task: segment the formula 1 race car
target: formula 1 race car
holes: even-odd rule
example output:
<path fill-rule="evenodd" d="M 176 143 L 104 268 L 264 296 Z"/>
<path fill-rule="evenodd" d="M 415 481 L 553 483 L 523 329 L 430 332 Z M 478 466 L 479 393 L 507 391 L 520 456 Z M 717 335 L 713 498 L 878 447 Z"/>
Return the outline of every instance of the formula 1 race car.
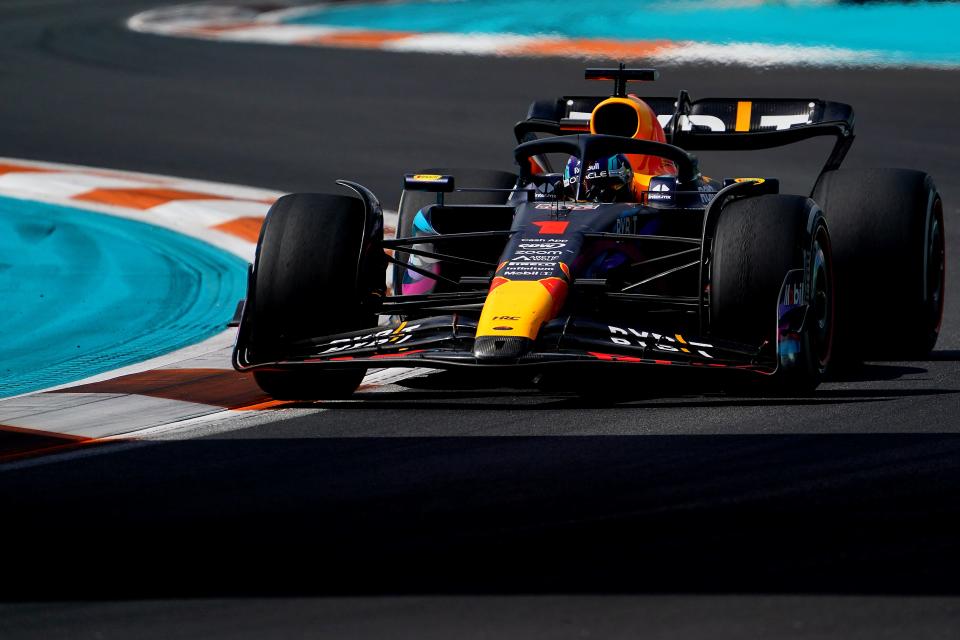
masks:
<path fill-rule="evenodd" d="M 923 356 L 936 344 L 943 309 L 945 252 L 942 201 L 928 174 L 905 169 L 839 170 L 853 139 L 854 112 L 849 105 L 815 99 L 740 99 L 640 98 L 627 92 L 627 82 L 655 80 L 655 70 L 616 68 L 586 70 L 587 79 L 614 81 L 610 97 L 571 96 L 532 103 L 527 118 L 515 125 L 517 172 L 429 169 L 405 175 L 396 239 L 385 239 L 382 207 L 372 192 L 355 182 L 340 180 L 355 196 L 300 193 L 281 197 L 268 213 L 259 239 L 233 357 L 236 370 L 252 370 L 260 387 L 279 400 L 344 397 L 356 390 L 368 367 L 527 368 L 531 371 L 590 365 L 620 366 L 628 376 L 662 367 L 729 371 L 794 392 L 809 392 L 819 384 L 836 354 L 851 359 Z M 784 145 L 817 136 L 833 136 L 836 141 L 810 196 L 780 194 L 778 179 L 767 177 L 708 178 L 702 175 L 693 150 L 754 150 Z M 389 262 L 395 265 L 390 295 L 383 276 Z"/>

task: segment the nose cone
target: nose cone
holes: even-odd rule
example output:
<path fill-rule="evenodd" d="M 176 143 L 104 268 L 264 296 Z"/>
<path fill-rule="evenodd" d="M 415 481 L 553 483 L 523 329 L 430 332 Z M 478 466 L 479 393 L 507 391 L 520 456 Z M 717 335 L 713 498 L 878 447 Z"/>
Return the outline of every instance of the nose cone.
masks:
<path fill-rule="evenodd" d="M 480 360 L 505 360 L 518 358 L 527 352 L 535 340 L 541 327 L 555 316 L 562 304 L 566 290 L 566 283 L 558 278 L 548 278 L 543 280 L 511 281 L 500 279 L 494 283 L 485 303 L 478 325 L 474 347 L 474 356 Z"/>
<path fill-rule="evenodd" d="M 510 361 L 517 360 L 528 352 L 533 343 L 531 339 L 519 337 L 479 336 L 474 343 L 474 356 L 480 361 Z"/>

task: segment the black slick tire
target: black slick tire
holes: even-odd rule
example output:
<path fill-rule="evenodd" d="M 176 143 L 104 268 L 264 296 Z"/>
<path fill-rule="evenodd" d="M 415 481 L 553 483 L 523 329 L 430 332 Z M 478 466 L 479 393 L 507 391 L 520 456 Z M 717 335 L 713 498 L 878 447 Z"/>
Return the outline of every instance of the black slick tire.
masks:
<path fill-rule="evenodd" d="M 779 368 L 768 385 L 758 385 L 756 389 L 802 393 L 812 391 L 821 382 L 829 366 L 833 345 L 834 294 L 830 239 L 822 213 L 813 201 L 805 197 L 790 195 L 765 195 L 734 201 L 726 206 L 719 216 L 715 235 L 711 270 L 710 311 L 711 336 L 751 345 L 776 345 L 778 300 L 787 271 L 804 269 L 804 286 L 810 305 L 802 334 L 797 366 Z"/>
<path fill-rule="evenodd" d="M 338 195 L 305 193 L 288 195 L 279 199 L 270 210 L 262 227 L 255 260 L 251 320 L 251 345 L 259 361 L 268 361 L 282 356 L 286 346 L 300 340 L 376 326 L 376 316 L 363 302 L 373 286 L 363 257 L 364 205 L 360 199 Z M 364 369 L 322 370 L 307 365 L 301 369 L 255 370 L 254 377 L 258 385 L 275 399 L 306 400 L 345 397 L 357 389 L 365 373 Z"/>
<path fill-rule="evenodd" d="M 939 333 L 943 310 L 945 261 L 945 239 L 942 201 L 930 176 L 922 172 L 902 169 L 842 169 L 824 173 L 813 191 L 813 198 L 823 209 L 830 227 L 836 266 L 838 298 L 838 342 L 843 360 L 922 358 L 934 348 Z"/>

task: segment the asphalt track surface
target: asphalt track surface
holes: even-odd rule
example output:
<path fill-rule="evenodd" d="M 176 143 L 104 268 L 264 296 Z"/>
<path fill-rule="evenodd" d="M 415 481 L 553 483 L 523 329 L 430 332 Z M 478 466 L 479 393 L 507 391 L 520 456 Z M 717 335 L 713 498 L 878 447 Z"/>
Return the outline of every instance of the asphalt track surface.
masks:
<path fill-rule="evenodd" d="M 810 399 L 725 396 L 690 380 L 638 381 L 597 396 L 579 397 L 564 390 L 507 389 L 504 381 L 441 375 L 390 393 L 254 416 L 239 430 L 0 473 L 4 557 L 0 637 L 259 637 L 272 636 L 796 638 L 955 637 L 960 625 L 960 435 L 960 293 L 951 257 L 947 312 L 938 349 L 928 362 L 879 362 L 845 373 Z M 128 33 L 121 20 L 150 2 L 0 2 L 0 155 L 115 167 L 293 190 L 324 190 L 337 177 L 357 177 L 391 203 L 397 199 L 401 172 L 425 165 L 510 167 L 511 127 L 533 97 L 592 90 L 578 79 L 582 63 L 568 60 L 515 60 L 283 48 L 184 41 Z M 820 96 L 856 105 L 859 136 L 848 165 L 923 167 L 935 176 L 946 203 L 949 255 L 957 255 L 960 183 L 955 172 L 960 96 L 954 71 L 665 69 L 658 89 L 706 95 Z M 717 173 L 777 174 L 799 186 L 819 148 L 808 144 L 792 154 L 702 160 Z"/>

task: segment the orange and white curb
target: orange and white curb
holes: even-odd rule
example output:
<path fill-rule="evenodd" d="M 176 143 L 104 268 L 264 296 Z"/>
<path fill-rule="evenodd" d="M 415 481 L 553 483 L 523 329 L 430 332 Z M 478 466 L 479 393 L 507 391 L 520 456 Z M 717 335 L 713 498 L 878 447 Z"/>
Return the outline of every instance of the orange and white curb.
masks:
<path fill-rule="evenodd" d="M 550 34 L 470 33 L 429 33 L 375 30 L 317 25 L 285 24 L 284 19 L 305 9 L 260 10 L 239 6 L 182 5 L 145 11 L 129 18 L 128 28 L 141 33 L 229 42 L 362 49 L 386 51 L 517 57 L 564 57 L 582 59 L 642 59 L 657 64 L 716 63 L 766 67 L 785 65 L 841 66 L 885 64 L 880 53 L 827 46 L 801 46 L 746 42 L 716 44 L 692 41 L 609 39 L 605 38 L 570 38 Z"/>
<path fill-rule="evenodd" d="M 205 241 L 251 261 L 260 225 L 270 205 L 283 193 L 276 191 L 154 175 L 0 157 L 0 195 L 79 208 L 140 221 L 167 228 Z"/>
<path fill-rule="evenodd" d="M 0 400 L 0 466 L 38 455 L 73 451 L 106 441 L 152 437 L 162 432 L 195 426 L 198 421 L 223 420 L 252 411 L 261 411 L 285 406 L 268 398 L 254 383 L 251 376 L 233 371 L 229 362 L 236 329 L 229 329 L 202 342 L 148 361 L 50 389 Z M 282 193 L 276 191 L 163 176 L 0 157 L 0 195 L 73 207 L 150 223 L 205 241 L 252 261 L 261 224 L 270 206 Z M 363 383 L 369 390 L 409 376 L 413 372 L 372 370 Z M 395 213 L 386 214 L 390 234 L 395 224 Z"/>

